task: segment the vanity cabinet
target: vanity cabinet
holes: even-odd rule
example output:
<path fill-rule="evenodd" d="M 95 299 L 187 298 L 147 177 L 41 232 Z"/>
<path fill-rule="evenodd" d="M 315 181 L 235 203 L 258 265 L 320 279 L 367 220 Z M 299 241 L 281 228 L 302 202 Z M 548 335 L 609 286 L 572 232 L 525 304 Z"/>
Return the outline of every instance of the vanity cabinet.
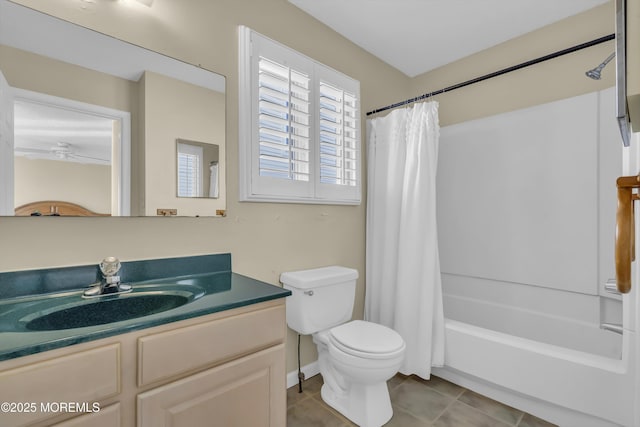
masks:
<path fill-rule="evenodd" d="M 284 299 L 278 299 L 206 315 L 46 352 L 0 362 L 0 401 L 37 404 L 34 411 L 15 413 L 0 412 L 0 427 L 30 426 L 86 427 L 200 427 L 209 425 L 282 427 L 286 425 L 285 340 L 286 329 Z M 60 411 L 60 404 L 74 404 L 76 412 Z"/>
<path fill-rule="evenodd" d="M 182 378 L 138 395 L 138 427 L 199 427 L 213 424 L 223 426 L 285 426 L 285 412 L 279 409 L 286 407 L 284 391 L 286 387 L 285 381 L 284 352 L 285 322 L 283 306 L 278 306 L 146 336 L 138 339 L 138 384 L 142 387 L 175 378 Z M 184 375 L 212 365 L 212 360 L 216 366 L 192 375 Z M 189 343 L 198 343 L 195 347 Z"/>

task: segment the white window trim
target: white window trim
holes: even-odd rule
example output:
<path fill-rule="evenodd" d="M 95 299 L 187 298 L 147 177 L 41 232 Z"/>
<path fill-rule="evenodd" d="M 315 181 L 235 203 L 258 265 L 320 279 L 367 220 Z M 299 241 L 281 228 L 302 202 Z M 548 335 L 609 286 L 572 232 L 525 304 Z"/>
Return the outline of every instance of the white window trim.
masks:
<path fill-rule="evenodd" d="M 357 147 L 357 159 L 356 168 L 357 186 L 340 188 L 344 191 L 331 191 L 331 187 L 337 190 L 337 185 L 319 183 L 320 144 L 318 143 L 320 135 L 319 126 L 312 126 L 312 155 L 311 170 L 312 178 L 309 184 L 309 190 L 305 196 L 290 194 L 280 186 L 273 187 L 281 190 L 279 194 L 257 193 L 252 185 L 257 169 L 258 156 L 253 154 L 256 147 L 253 138 L 257 123 L 256 111 L 252 109 L 252 80 L 257 73 L 252 67 L 252 40 L 260 39 L 276 49 L 285 49 L 305 60 L 313 62 L 317 75 L 314 79 L 322 78 L 326 82 L 348 87 L 347 82 L 357 87 L 356 95 L 359 103 L 359 82 L 257 33 L 245 26 L 239 26 L 239 197 L 239 201 L 350 205 L 359 205 L 361 201 L 362 175 L 362 153 L 360 117 L 356 117 Z M 315 81 L 312 85 L 312 100 L 311 113 L 315 121 L 316 113 Z M 295 186 L 296 182 L 284 181 Z"/>

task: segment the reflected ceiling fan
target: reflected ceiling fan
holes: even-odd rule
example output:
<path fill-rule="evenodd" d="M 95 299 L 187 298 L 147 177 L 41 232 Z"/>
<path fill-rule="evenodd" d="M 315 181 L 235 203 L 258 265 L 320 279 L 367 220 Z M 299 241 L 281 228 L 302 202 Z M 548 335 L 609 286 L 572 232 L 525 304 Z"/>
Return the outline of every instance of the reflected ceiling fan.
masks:
<path fill-rule="evenodd" d="M 55 159 L 69 161 L 75 161 L 83 163 L 96 163 L 109 164 L 110 160 L 79 154 L 73 149 L 72 145 L 66 142 L 57 142 L 56 145 L 48 149 L 20 147 L 15 147 L 16 154 L 23 155 L 27 157 L 49 159 Z"/>

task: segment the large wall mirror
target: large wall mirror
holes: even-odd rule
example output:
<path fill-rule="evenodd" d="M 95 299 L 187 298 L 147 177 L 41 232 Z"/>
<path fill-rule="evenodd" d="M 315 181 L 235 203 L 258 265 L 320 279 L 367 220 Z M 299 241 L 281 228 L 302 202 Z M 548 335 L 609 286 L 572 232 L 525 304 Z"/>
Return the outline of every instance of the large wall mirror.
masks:
<path fill-rule="evenodd" d="M 0 0 L 0 215 L 7 216 L 148 216 L 167 215 L 190 216 L 222 216 L 226 210 L 225 125 L 225 77 L 215 73 L 145 49 L 5 0 Z M 197 156 L 202 154 L 197 167 L 182 167 Z M 185 184 L 198 182 L 201 187 L 185 189 Z"/>

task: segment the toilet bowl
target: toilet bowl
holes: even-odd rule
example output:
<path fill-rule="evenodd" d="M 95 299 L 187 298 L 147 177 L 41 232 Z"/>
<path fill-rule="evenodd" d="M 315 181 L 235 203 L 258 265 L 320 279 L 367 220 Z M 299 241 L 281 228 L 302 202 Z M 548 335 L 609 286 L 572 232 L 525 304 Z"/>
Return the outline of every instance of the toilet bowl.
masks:
<path fill-rule="evenodd" d="M 398 333 L 382 325 L 360 320 L 349 321 L 353 307 L 357 270 L 334 266 L 281 274 L 281 283 L 293 293 L 287 300 L 287 322 L 290 327 L 302 334 L 311 334 L 318 349 L 318 362 L 324 382 L 320 394 L 324 401 L 360 427 L 379 427 L 389 421 L 393 414 L 386 382 L 396 374 L 404 359 L 405 343 Z"/>
<path fill-rule="evenodd" d="M 320 391 L 323 400 L 359 426 L 378 427 L 389 421 L 393 414 L 386 382 L 396 374 L 404 358 L 405 344 L 401 337 L 393 330 L 370 322 L 356 320 L 331 329 L 326 333 L 314 334 L 314 341 L 318 345 L 319 357 L 327 359 L 320 363 L 320 370 L 325 383 Z"/>

